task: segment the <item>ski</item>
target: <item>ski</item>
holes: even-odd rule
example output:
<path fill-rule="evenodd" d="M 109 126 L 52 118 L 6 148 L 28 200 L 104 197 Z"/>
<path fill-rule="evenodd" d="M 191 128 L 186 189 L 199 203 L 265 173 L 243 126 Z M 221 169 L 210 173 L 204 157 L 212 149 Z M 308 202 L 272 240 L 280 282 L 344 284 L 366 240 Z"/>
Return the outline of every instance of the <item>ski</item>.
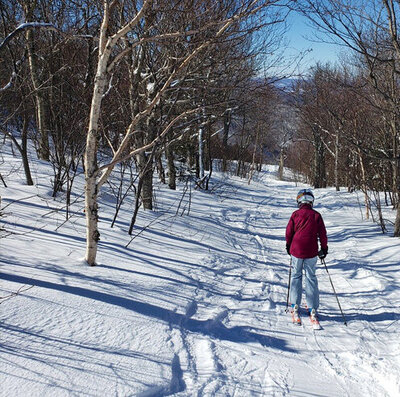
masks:
<path fill-rule="evenodd" d="M 316 313 L 315 310 L 309 311 L 307 307 L 306 309 L 309 316 L 310 320 L 313 330 L 322 330 L 322 328 L 320 324 Z M 296 306 L 292 308 L 290 314 L 291 312 L 292 323 L 295 325 L 301 326 L 302 322 L 301 317 L 299 312 L 299 308 L 296 304 Z"/>
<path fill-rule="evenodd" d="M 301 326 L 300 325 L 302 324 L 300 316 L 297 314 L 296 316 L 293 312 L 292 314 L 292 320 L 293 324 Z"/>
<path fill-rule="evenodd" d="M 310 310 L 306 304 L 305 307 L 305 308 L 309 316 L 312 327 L 315 330 L 321 330 L 322 328 L 319 322 L 318 316 L 315 309 Z"/>
<path fill-rule="evenodd" d="M 314 330 L 321 330 L 322 328 L 320 324 L 317 316 L 314 309 L 309 313 L 309 315 L 312 326 Z"/>
<path fill-rule="evenodd" d="M 318 320 L 314 320 L 310 318 L 311 320 L 312 328 L 315 330 L 322 330 L 322 328 Z"/>
<path fill-rule="evenodd" d="M 293 324 L 299 325 L 300 327 L 301 323 L 301 318 L 299 312 L 297 304 L 291 311 L 292 320 Z"/>

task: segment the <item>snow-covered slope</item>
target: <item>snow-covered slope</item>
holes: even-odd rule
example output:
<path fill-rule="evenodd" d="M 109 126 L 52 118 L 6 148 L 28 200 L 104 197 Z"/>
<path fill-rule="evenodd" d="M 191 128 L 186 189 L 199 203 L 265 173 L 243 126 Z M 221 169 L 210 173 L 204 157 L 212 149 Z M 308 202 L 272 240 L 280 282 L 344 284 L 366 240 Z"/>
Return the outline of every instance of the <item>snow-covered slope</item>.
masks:
<path fill-rule="evenodd" d="M 307 320 L 301 327 L 292 325 L 285 311 L 289 261 L 285 250 L 284 231 L 290 215 L 295 208 L 294 198 L 299 188 L 294 183 L 277 181 L 273 167 L 266 168 L 249 186 L 243 179 L 215 177 L 212 192 L 192 191 L 190 207 L 188 193 L 180 203 L 183 187 L 175 192 L 157 186 L 158 211 L 141 212 L 131 240 L 127 233 L 132 209 L 131 203 L 125 203 L 114 229 L 109 228 L 113 217 L 113 201 L 104 193 L 100 210 L 101 239 L 97 267 L 84 266 L 85 233 L 82 197 L 74 196 L 73 217 L 66 223 L 63 203 L 50 199 L 46 164 L 35 162 L 36 187 L 24 186 L 19 161 L 6 153 L 0 171 L 7 178 L 8 188 L 1 187 L 3 215 L 0 222 L 10 235 L 0 240 L 0 350 L 1 396 L 238 396 L 398 396 L 400 392 L 399 324 L 400 314 L 399 240 L 380 233 L 378 227 L 361 219 L 356 195 L 327 189 L 316 190 L 316 208 L 323 215 L 328 231 L 330 253 L 327 258 L 327 264 L 349 326 L 344 325 L 328 276 L 323 267 L 318 268 L 321 297 L 320 317 L 323 330 L 314 332 Z"/>

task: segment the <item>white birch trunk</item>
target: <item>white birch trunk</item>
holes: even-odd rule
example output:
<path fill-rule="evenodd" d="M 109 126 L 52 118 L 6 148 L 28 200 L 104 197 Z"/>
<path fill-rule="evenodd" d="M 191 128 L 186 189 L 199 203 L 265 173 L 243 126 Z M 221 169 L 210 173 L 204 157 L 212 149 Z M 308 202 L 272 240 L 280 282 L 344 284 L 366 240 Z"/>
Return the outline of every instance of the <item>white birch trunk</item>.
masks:
<path fill-rule="evenodd" d="M 201 181 L 204 177 L 204 144 L 204 127 L 203 123 L 202 123 L 199 129 L 198 138 L 198 149 L 199 173 L 199 177 Z"/>
<path fill-rule="evenodd" d="M 339 180 L 339 138 L 339 134 L 337 133 L 335 137 L 335 155 L 334 159 L 335 159 L 334 165 L 335 185 L 336 191 L 340 191 Z"/>
<path fill-rule="evenodd" d="M 278 172 L 279 180 L 281 180 L 282 182 L 284 175 L 284 168 L 285 150 L 283 144 L 280 149 L 279 161 L 279 165 Z"/>
<path fill-rule="evenodd" d="M 366 180 L 366 173 L 364 165 L 364 162 L 362 156 L 361 151 L 358 147 L 358 154 L 360 163 L 362 179 L 362 187 L 364 195 L 365 207 L 366 215 L 366 219 L 369 219 L 370 211 L 370 204 L 368 194 L 368 186 Z"/>
<path fill-rule="evenodd" d="M 39 135 L 39 158 L 48 162 L 50 157 L 49 140 L 49 129 L 47 113 L 47 107 L 46 98 L 42 88 L 40 87 L 42 86 L 39 75 L 40 75 L 39 66 L 37 62 L 37 56 L 35 53 L 33 31 L 29 29 L 27 30 L 25 35 L 27 43 L 29 67 L 31 79 L 34 90 L 34 96 L 36 104 L 36 113 L 37 127 Z"/>
<path fill-rule="evenodd" d="M 110 14 L 110 6 L 107 0 L 104 0 L 103 4 L 104 8 L 104 13 L 100 33 L 98 61 L 90 113 L 89 123 L 84 161 L 85 167 L 85 205 L 87 234 L 86 251 L 85 259 L 89 265 L 94 266 L 96 262 L 97 248 L 100 235 L 98 228 L 98 194 L 100 188 L 111 172 L 111 168 L 99 178 L 100 174 L 97 162 L 98 136 L 98 125 L 102 99 L 105 88 L 107 77 L 107 69 L 111 52 L 119 39 L 131 31 L 141 18 L 145 10 L 151 2 L 150 0 L 145 0 L 141 9 L 133 19 L 116 33 L 112 36 L 107 38 L 107 31 Z"/>
<path fill-rule="evenodd" d="M 97 183 L 98 173 L 97 157 L 98 139 L 98 123 L 100 114 L 102 97 L 104 92 L 106 81 L 106 70 L 111 47 L 109 42 L 107 47 L 105 43 L 109 15 L 107 2 L 105 2 L 104 16 L 100 34 L 100 38 L 98 62 L 91 107 L 84 160 L 85 170 L 85 203 L 86 225 L 86 252 L 85 259 L 89 265 L 94 266 L 96 263 L 97 247 L 100 235 L 98 228 L 98 187 Z"/>
<path fill-rule="evenodd" d="M 98 205 L 97 201 L 100 188 L 107 179 L 115 165 L 126 158 L 153 147 L 169 130 L 175 122 L 185 115 L 193 111 L 188 111 L 175 118 L 165 129 L 160 136 L 141 148 L 137 148 L 124 157 L 123 153 L 131 140 L 131 135 L 139 122 L 152 111 L 163 94 L 168 88 L 177 74 L 187 66 L 199 53 L 213 43 L 212 39 L 205 41 L 192 51 L 171 74 L 157 94 L 144 110 L 138 113 L 133 119 L 119 147 L 115 152 L 111 162 L 99 168 L 97 162 L 98 132 L 98 124 L 101 107 L 102 98 L 104 91 L 108 72 L 128 51 L 123 51 L 114 57 L 113 61 L 108 65 L 111 52 L 120 38 L 125 36 L 136 26 L 143 16 L 145 11 L 153 0 L 144 0 L 142 8 L 133 19 L 112 36 L 107 38 L 107 30 L 111 5 L 116 5 L 113 1 L 110 6 L 108 1 L 104 0 L 104 14 L 100 32 L 98 64 L 95 80 L 84 161 L 85 167 L 85 206 L 87 229 L 86 260 L 88 264 L 92 266 L 96 264 L 97 247 L 100 235 L 98 228 Z M 243 17 L 255 13 L 263 8 L 263 6 L 255 6 L 257 1 L 253 0 L 244 12 L 234 15 L 225 21 L 213 38 L 218 38 L 234 23 Z M 180 36 L 183 32 L 178 32 Z"/>

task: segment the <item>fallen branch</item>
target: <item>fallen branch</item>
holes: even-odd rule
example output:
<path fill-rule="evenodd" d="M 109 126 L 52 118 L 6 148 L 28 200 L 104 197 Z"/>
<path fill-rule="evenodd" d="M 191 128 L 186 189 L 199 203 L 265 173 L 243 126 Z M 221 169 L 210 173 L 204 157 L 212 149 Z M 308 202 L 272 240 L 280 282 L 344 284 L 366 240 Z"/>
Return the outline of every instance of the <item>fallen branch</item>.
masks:
<path fill-rule="evenodd" d="M 20 287 L 16 292 L 12 292 L 12 293 L 4 297 L 0 297 L 0 304 L 12 298 L 21 294 L 21 293 L 26 291 L 34 287 L 34 285 L 31 285 L 29 286 L 24 285 Z"/>

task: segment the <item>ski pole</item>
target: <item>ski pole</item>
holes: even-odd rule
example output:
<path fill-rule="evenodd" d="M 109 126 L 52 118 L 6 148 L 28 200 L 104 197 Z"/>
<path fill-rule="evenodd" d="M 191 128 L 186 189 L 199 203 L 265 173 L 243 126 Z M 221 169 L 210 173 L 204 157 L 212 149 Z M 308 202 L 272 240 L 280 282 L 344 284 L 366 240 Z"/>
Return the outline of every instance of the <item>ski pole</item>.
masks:
<path fill-rule="evenodd" d="M 342 316 L 344 321 L 344 323 L 347 327 L 347 322 L 342 309 L 336 292 L 330 275 L 328 269 L 327 265 L 326 264 L 324 259 L 322 258 L 321 257 L 321 262 L 325 267 L 327 273 L 329 277 L 331 285 L 337 301 Z"/>
<path fill-rule="evenodd" d="M 291 281 L 291 277 L 292 261 L 292 257 L 290 257 L 290 261 L 289 274 L 288 286 L 287 295 L 286 307 L 285 311 L 286 313 L 288 312 L 289 300 L 290 285 Z"/>

